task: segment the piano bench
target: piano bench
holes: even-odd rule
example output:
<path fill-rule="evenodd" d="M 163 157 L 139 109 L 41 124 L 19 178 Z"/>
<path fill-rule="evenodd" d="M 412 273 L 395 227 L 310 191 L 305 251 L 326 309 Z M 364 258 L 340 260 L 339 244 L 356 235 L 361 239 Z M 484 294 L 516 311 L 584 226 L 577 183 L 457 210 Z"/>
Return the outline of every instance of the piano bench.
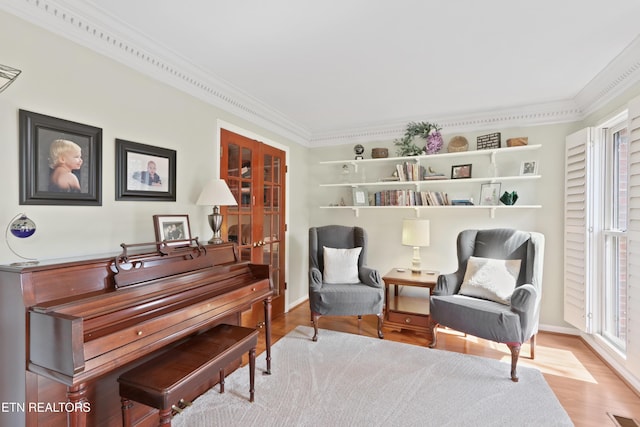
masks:
<path fill-rule="evenodd" d="M 250 328 L 225 324 L 221 324 L 207 331 L 192 337 L 175 347 L 146 362 L 124 373 L 118 379 L 122 408 L 123 426 L 131 425 L 131 400 L 158 409 L 160 417 L 160 426 L 171 426 L 172 408 L 207 381 L 214 375 L 220 375 L 220 393 L 224 393 L 224 368 L 247 352 L 249 353 L 250 389 L 250 401 L 254 402 L 255 355 L 258 338 L 258 331 Z"/>

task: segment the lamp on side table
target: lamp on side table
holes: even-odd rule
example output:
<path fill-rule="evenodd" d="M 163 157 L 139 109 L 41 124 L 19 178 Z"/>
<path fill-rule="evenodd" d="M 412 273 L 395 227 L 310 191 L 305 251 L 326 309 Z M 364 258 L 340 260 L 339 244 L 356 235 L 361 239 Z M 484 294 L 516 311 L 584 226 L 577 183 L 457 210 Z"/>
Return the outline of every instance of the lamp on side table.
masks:
<path fill-rule="evenodd" d="M 402 237 L 402 244 L 404 245 L 413 247 L 413 254 L 411 270 L 414 273 L 421 273 L 421 266 L 420 247 L 428 247 L 430 244 L 430 220 L 410 219 L 403 220 Z"/>

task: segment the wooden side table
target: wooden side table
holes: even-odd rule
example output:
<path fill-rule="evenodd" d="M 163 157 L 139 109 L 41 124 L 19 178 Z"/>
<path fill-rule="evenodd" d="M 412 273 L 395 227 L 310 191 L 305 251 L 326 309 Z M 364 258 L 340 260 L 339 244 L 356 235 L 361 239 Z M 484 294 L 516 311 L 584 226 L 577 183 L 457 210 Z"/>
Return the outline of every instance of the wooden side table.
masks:
<path fill-rule="evenodd" d="M 429 295 L 436 285 L 439 272 L 435 271 L 423 271 L 420 273 L 414 273 L 407 269 L 400 269 L 394 268 L 384 275 L 382 279 L 385 283 L 385 295 L 384 326 L 417 331 L 425 333 L 428 339 L 432 339 L 429 324 L 429 296 L 418 296 L 400 295 L 399 288 L 401 286 L 425 288 L 429 288 Z M 392 285 L 393 287 L 393 292 L 389 292 Z"/>

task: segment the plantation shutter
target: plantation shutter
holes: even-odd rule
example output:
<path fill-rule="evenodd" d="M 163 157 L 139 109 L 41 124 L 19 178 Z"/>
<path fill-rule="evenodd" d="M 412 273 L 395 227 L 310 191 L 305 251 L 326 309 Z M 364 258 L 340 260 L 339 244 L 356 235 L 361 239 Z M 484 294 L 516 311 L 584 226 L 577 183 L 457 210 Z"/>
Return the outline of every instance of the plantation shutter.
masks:
<path fill-rule="evenodd" d="M 628 263 L 627 322 L 627 361 L 629 370 L 638 378 L 640 378 L 640 98 L 636 98 L 629 103 L 628 114 L 629 156 L 629 167 L 628 192 L 629 196 L 628 211 L 628 227 L 627 231 L 628 245 Z"/>
<path fill-rule="evenodd" d="M 590 287 L 589 282 L 593 276 L 591 272 L 593 265 L 590 260 L 591 234 L 591 219 L 589 203 L 591 187 L 589 178 L 592 144 L 592 128 L 586 128 L 566 137 L 565 148 L 565 194 L 564 217 L 564 319 L 580 330 L 586 332 L 591 332 L 591 322 L 589 298 Z"/>

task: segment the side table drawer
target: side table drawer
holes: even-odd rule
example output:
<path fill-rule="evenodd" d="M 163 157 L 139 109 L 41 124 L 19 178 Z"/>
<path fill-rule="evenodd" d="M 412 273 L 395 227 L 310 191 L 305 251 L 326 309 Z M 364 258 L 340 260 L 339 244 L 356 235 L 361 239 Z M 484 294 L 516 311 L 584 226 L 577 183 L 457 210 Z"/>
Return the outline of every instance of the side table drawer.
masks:
<path fill-rule="evenodd" d="M 401 313 L 389 311 L 387 314 L 387 320 L 394 323 L 399 324 L 403 324 L 421 327 L 428 328 L 429 324 L 429 317 L 424 315 Z"/>

